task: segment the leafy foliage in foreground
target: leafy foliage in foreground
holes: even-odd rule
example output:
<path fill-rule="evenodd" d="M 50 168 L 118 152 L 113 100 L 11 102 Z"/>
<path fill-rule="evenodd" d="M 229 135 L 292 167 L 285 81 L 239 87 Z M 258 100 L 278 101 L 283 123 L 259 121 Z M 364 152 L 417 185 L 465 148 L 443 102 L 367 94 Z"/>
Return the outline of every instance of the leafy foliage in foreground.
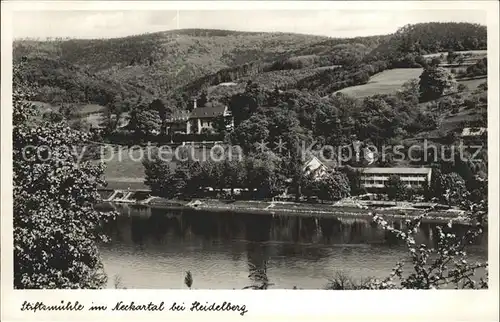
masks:
<path fill-rule="evenodd" d="M 374 220 L 384 229 L 393 233 L 404 241 L 410 253 L 413 269 L 408 276 L 404 276 L 403 264 L 399 261 L 391 274 L 386 280 L 374 282 L 369 288 L 376 288 L 389 289 L 393 288 L 414 289 L 435 289 L 452 286 L 457 289 L 488 288 L 487 273 L 476 282 L 475 278 L 476 270 L 488 267 L 487 263 L 476 263 L 470 264 L 467 259 L 465 247 L 469 244 L 483 232 L 483 226 L 479 223 L 462 236 L 458 236 L 450 232 L 446 232 L 444 228 L 438 226 L 438 240 L 437 247 L 430 247 L 424 244 L 416 245 L 413 235 L 420 223 L 423 216 L 407 221 L 406 230 L 399 230 L 391 227 L 380 217 L 374 215 Z M 400 286 L 394 282 L 396 278 L 400 280 Z"/>
<path fill-rule="evenodd" d="M 407 249 L 407 255 L 403 260 L 407 263 L 411 263 L 409 269 L 405 269 L 403 262 L 398 262 L 391 273 L 385 279 L 379 279 L 367 277 L 357 281 L 344 272 L 337 272 L 325 287 L 329 290 L 372 290 L 395 289 L 488 289 L 488 262 L 471 263 L 467 256 L 467 246 L 484 233 L 488 220 L 488 202 L 487 197 L 478 198 L 472 194 L 454 191 L 446 191 L 447 198 L 456 198 L 458 193 L 464 194 L 461 208 L 467 213 L 463 219 L 470 224 L 469 229 L 463 234 L 452 233 L 453 222 L 451 221 L 446 225 L 437 226 L 436 242 L 432 245 L 421 244 L 417 246 L 415 237 L 422 221 L 432 209 L 412 219 L 407 219 L 402 229 L 396 229 L 380 215 L 374 214 L 373 221 L 382 229 L 394 234 L 398 240 L 403 242 Z M 265 290 L 273 285 L 267 274 L 267 266 L 260 268 L 250 265 L 250 277 L 251 284 L 243 289 Z M 480 187 L 483 197 L 489 186 L 486 179 Z M 192 276 L 190 276 L 191 283 L 187 287 L 192 288 Z"/>
<path fill-rule="evenodd" d="M 488 212 L 487 190 L 489 185 L 485 179 L 481 187 L 483 191 L 481 200 L 477 200 L 474 196 L 467 193 L 454 191 L 446 191 L 447 198 L 457 198 L 457 194 L 463 193 L 461 208 L 466 211 L 467 218 L 471 226 L 464 235 L 458 235 L 450 231 L 453 224 L 451 220 L 446 227 L 437 226 L 437 245 L 416 244 L 415 235 L 421 222 L 428 212 L 426 212 L 411 220 L 406 220 L 404 229 L 395 229 L 381 216 L 375 214 L 372 219 L 383 229 L 392 233 L 406 244 L 413 268 L 406 273 L 402 262 L 397 263 L 390 276 L 383 280 L 373 280 L 369 285 L 369 289 L 392 289 L 396 288 L 409 289 L 434 289 L 454 287 L 456 289 L 483 289 L 488 288 L 488 263 L 470 263 L 467 257 L 466 247 L 482 234 L 486 228 Z M 478 280 L 477 269 L 484 269 L 484 274 Z"/>
<path fill-rule="evenodd" d="M 408 219 L 403 229 L 397 229 L 390 225 L 381 215 L 373 214 L 373 221 L 381 228 L 395 235 L 399 240 L 403 241 L 408 251 L 409 258 L 412 265 L 410 269 L 405 271 L 403 262 L 398 262 L 390 275 L 384 279 L 364 278 L 360 282 L 339 271 L 325 288 L 333 290 L 353 290 L 370 289 L 374 290 L 387 289 L 439 289 L 444 288 L 467 289 L 488 289 L 488 262 L 481 262 L 471 263 L 467 257 L 466 247 L 487 230 L 488 202 L 486 196 L 479 201 L 472 195 L 465 193 L 461 208 L 467 212 L 466 220 L 472 225 L 462 236 L 451 232 L 453 224 L 451 220 L 445 227 L 437 226 L 437 241 L 436 245 L 416 244 L 415 235 L 422 221 L 428 212 L 423 213 L 412 220 Z M 447 198 L 457 198 L 456 194 L 463 192 L 447 191 Z M 484 196 L 489 184 L 484 181 L 481 187 Z M 485 270 L 482 275 L 478 275 L 478 270 Z M 269 285 L 267 278 L 262 284 Z"/>
<path fill-rule="evenodd" d="M 19 68 L 14 67 L 13 116 L 13 163 L 14 203 L 13 207 L 14 229 L 14 286 L 21 289 L 52 288 L 100 288 L 106 285 L 107 280 L 97 248 L 97 241 L 106 241 L 105 236 L 101 235 L 98 226 L 104 215 L 94 210 L 93 206 L 99 198 L 96 188 L 101 183 L 102 167 L 88 162 L 77 162 L 74 148 L 82 146 L 88 137 L 61 124 L 34 124 L 29 122 L 33 108 L 26 100 L 30 94 L 19 74 Z"/>

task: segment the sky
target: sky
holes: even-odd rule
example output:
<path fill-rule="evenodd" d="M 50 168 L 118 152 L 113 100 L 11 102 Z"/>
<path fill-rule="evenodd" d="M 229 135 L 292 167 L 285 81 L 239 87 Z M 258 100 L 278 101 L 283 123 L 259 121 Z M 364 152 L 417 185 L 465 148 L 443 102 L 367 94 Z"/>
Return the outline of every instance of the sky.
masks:
<path fill-rule="evenodd" d="M 350 37 L 376 35 L 393 33 L 403 25 L 424 22 L 466 22 L 487 24 L 485 11 L 463 10 L 437 10 L 400 10 L 396 11 L 380 10 L 375 11 L 351 10 L 233 10 L 193 11 L 181 10 L 177 20 L 177 11 L 78 11 L 19 11 L 12 14 L 14 39 L 30 37 L 35 38 L 60 37 L 78 38 L 112 38 L 152 32 L 189 28 L 222 29 L 245 31 L 272 32 L 288 32 L 336 37 Z"/>

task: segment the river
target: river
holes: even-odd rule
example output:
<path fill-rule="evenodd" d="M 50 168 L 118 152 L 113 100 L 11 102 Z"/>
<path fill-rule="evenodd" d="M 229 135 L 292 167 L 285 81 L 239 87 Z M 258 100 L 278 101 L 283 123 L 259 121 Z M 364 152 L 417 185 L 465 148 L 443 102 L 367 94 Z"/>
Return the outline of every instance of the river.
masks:
<path fill-rule="evenodd" d="M 99 247 L 109 279 L 108 288 L 125 287 L 129 289 L 185 289 L 184 281 L 185 271 L 191 271 L 193 279 L 192 289 L 239 289 L 251 285 L 255 278 L 249 276 L 257 270 L 265 273 L 272 288 L 285 289 L 296 287 L 302 289 L 322 289 L 337 272 L 343 272 L 355 279 L 370 277 L 386 277 L 397 262 L 408 258 L 405 247 L 389 233 L 382 230 L 367 219 L 355 218 L 322 218 L 221 213 L 211 213 L 199 211 L 177 211 L 145 208 L 137 209 L 122 205 L 118 206 L 121 215 L 104 226 L 112 241 Z M 487 261 L 487 233 L 476 244 L 469 247 L 468 251 L 471 260 Z M 417 243 L 431 244 L 435 242 L 436 224 L 423 223 L 417 234 Z M 467 227 L 454 224 L 453 230 L 462 234 Z M 396 227 L 402 225 L 401 219 L 393 222 Z"/>

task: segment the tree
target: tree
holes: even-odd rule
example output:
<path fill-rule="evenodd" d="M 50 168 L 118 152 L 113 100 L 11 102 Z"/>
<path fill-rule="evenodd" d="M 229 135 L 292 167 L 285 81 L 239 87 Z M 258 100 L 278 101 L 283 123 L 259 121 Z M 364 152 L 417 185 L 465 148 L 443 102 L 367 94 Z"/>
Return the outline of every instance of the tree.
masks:
<path fill-rule="evenodd" d="M 458 206 L 464 201 L 468 194 L 468 192 L 465 181 L 459 174 L 454 172 L 443 175 L 443 187 L 444 193 L 443 198 L 446 203 L 450 205 Z"/>
<path fill-rule="evenodd" d="M 173 168 L 172 163 L 161 159 L 157 156 L 153 156 L 152 159 L 144 158 L 143 163 L 145 174 L 145 179 L 144 183 L 149 187 L 154 195 L 169 198 L 175 197 L 181 189 L 180 184 L 182 184 L 179 180 L 179 172 L 176 173 Z"/>
<path fill-rule="evenodd" d="M 436 99 L 446 94 L 454 91 L 457 87 L 457 83 L 452 74 L 445 69 L 440 67 L 431 67 L 424 69 L 420 77 L 419 85 L 420 89 L 420 97 L 421 101 L 427 101 Z"/>
<path fill-rule="evenodd" d="M 349 196 L 351 188 L 346 174 L 339 172 L 335 173 L 328 173 L 318 178 L 314 178 L 314 176 L 310 176 L 306 179 L 303 191 L 306 196 L 316 196 L 322 200 L 333 201 L 342 199 Z"/>
<path fill-rule="evenodd" d="M 64 120 L 64 116 L 59 112 L 55 111 L 51 111 L 43 114 L 43 119 L 48 121 L 49 122 L 54 123 L 58 123 L 63 121 Z"/>
<path fill-rule="evenodd" d="M 406 188 L 403 182 L 401 181 L 399 176 L 395 175 L 391 175 L 389 178 L 386 188 L 388 197 L 392 200 L 404 200 L 406 196 Z"/>
<path fill-rule="evenodd" d="M 443 176 L 442 171 L 438 168 L 434 168 L 436 169 L 432 169 L 432 173 L 431 178 L 429 185 L 425 187 L 424 196 L 429 200 L 436 199 L 440 201 L 442 200 L 442 196 L 444 196 L 444 187 Z"/>
<path fill-rule="evenodd" d="M 203 127 L 200 132 L 200 134 L 205 135 L 209 135 L 214 134 L 214 130 L 212 128 L 208 127 Z"/>
<path fill-rule="evenodd" d="M 82 147 L 89 138 L 88 134 L 72 130 L 62 123 L 53 124 L 49 123 L 35 124 L 31 122 L 31 112 L 35 109 L 27 100 L 31 94 L 20 74 L 20 66 L 14 66 L 13 91 L 13 194 L 14 198 L 13 211 L 14 241 L 14 286 L 21 289 L 60 288 L 85 288 L 96 289 L 104 287 L 107 281 L 97 246 L 98 241 L 107 241 L 100 228 L 100 221 L 108 216 L 95 210 L 93 206 L 99 199 L 97 188 L 98 184 L 105 184 L 102 180 L 103 168 L 90 162 L 79 162 L 72 152 L 74 147 Z M 28 147 L 33 148 L 24 151 Z"/>
<path fill-rule="evenodd" d="M 235 126 L 238 126 L 242 122 L 246 120 L 250 117 L 256 112 L 258 107 L 263 105 L 267 98 L 266 94 L 263 88 L 257 84 L 250 81 L 247 84 L 247 85 L 244 93 L 240 93 L 232 96 L 229 103 L 229 108 L 231 111 L 234 121 Z"/>
<path fill-rule="evenodd" d="M 468 91 L 468 87 L 465 85 L 461 83 L 459 85 L 458 83 L 457 90 L 460 92 L 464 92 Z"/>
<path fill-rule="evenodd" d="M 200 96 L 197 100 L 197 107 L 204 107 L 208 102 L 208 94 L 206 90 L 203 90 Z"/>
<path fill-rule="evenodd" d="M 145 103 L 140 97 L 137 102 L 135 107 L 130 111 L 130 119 L 127 127 L 132 131 L 134 131 L 137 136 L 139 136 L 158 133 L 160 131 L 162 123 L 159 112 L 156 110 L 149 109 Z"/>
<path fill-rule="evenodd" d="M 232 121 L 231 123 L 231 118 L 220 115 L 221 116 L 217 116 L 213 122 L 213 128 L 215 132 L 219 134 L 226 135 L 231 129 Z"/>
<path fill-rule="evenodd" d="M 192 161 L 189 160 L 178 163 L 173 174 L 173 184 L 174 196 L 187 197 L 187 198 L 191 197 L 196 194 L 200 187 L 193 184 L 195 181 L 195 176 L 199 173 L 192 171 L 194 170 L 191 166 Z"/>
<path fill-rule="evenodd" d="M 279 166 L 280 164 L 280 159 L 271 152 L 266 152 L 264 153 L 260 153 L 247 157 L 245 161 L 246 173 L 246 182 L 248 186 L 252 191 L 256 188 L 258 197 L 263 198 L 272 197 L 284 190 L 284 177 L 281 175 Z"/>
<path fill-rule="evenodd" d="M 489 83 L 485 82 L 481 84 L 477 87 L 478 92 L 479 91 L 487 91 L 488 89 L 488 84 Z"/>
<path fill-rule="evenodd" d="M 453 172 L 448 173 L 444 174 L 438 169 L 433 169 L 430 185 L 426 193 L 426 194 L 429 199 L 433 198 L 437 199 L 437 201 L 456 206 L 460 205 L 468 196 L 469 194 L 465 180 L 457 173 Z"/>
<path fill-rule="evenodd" d="M 303 134 L 303 130 L 300 126 L 296 113 L 286 105 L 281 105 L 277 107 L 260 108 L 256 117 L 267 119 L 267 126 L 269 133 L 268 141 L 273 143 L 281 141 L 286 144 L 286 149 L 291 149 L 296 147 L 298 142 L 294 142 Z"/>
<path fill-rule="evenodd" d="M 453 232 L 453 218 L 449 221 L 446 227 L 438 226 L 436 237 L 437 241 L 434 245 L 416 244 L 416 237 L 418 228 L 429 212 L 425 212 L 412 220 L 406 219 L 403 229 L 394 229 L 382 216 L 374 215 L 373 220 L 383 229 L 391 233 L 404 242 L 410 256 L 413 270 L 408 273 L 403 271 L 404 262 L 397 263 L 390 276 L 380 281 L 373 281 L 368 288 L 375 289 L 434 289 L 454 287 L 456 289 L 488 289 L 488 263 L 475 262 L 471 264 L 466 255 L 466 247 L 472 243 L 482 234 L 488 221 L 487 179 L 481 187 L 483 198 L 476 200 L 469 198 L 469 194 L 465 192 L 459 208 L 465 211 L 465 219 L 471 226 L 464 234 L 459 235 Z M 477 269 L 485 269 L 485 273 L 477 281 Z M 395 278 L 399 279 L 399 283 L 394 283 Z"/>
<path fill-rule="evenodd" d="M 430 67 L 436 67 L 440 65 L 441 63 L 441 59 L 437 57 L 433 57 L 435 58 L 432 58 L 430 63 L 429 66 Z"/>
<path fill-rule="evenodd" d="M 162 134 L 166 132 L 166 120 L 171 116 L 172 112 L 171 108 L 168 107 L 163 101 L 159 99 L 155 99 L 150 103 L 149 108 L 151 110 L 157 111 L 161 122 L 160 131 Z"/>
<path fill-rule="evenodd" d="M 224 174 L 225 167 L 224 162 L 218 162 L 211 160 L 203 163 L 207 163 L 204 168 L 207 172 L 207 177 L 213 188 L 218 189 L 220 194 L 223 194 L 223 189 L 227 187 L 228 178 L 225 177 Z"/>
<path fill-rule="evenodd" d="M 75 120 L 70 124 L 70 127 L 75 130 L 83 132 L 87 132 L 90 131 L 91 125 L 91 124 L 84 119 L 80 118 L 79 118 Z"/>
<path fill-rule="evenodd" d="M 59 111 L 63 117 L 67 120 L 71 119 L 75 114 L 76 108 L 77 107 L 73 104 L 69 103 L 63 103 L 60 108 Z"/>
<path fill-rule="evenodd" d="M 236 145 L 238 145 L 242 148 L 244 152 L 253 151 L 256 149 L 255 144 L 258 143 L 267 141 L 269 136 L 269 129 L 268 131 L 269 124 L 267 118 L 260 116 L 254 115 L 237 126 L 231 134 L 231 142 Z"/>
<path fill-rule="evenodd" d="M 244 163 L 237 160 L 229 160 L 227 157 L 223 162 L 223 169 L 222 174 L 225 179 L 226 184 L 231 190 L 231 195 L 235 194 L 234 193 L 234 188 L 241 187 L 243 186 L 246 175 L 245 171 L 246 169 Z"/>
<path fill-rule="evenodd" d="M 423 219 L 428 213 L 424 213 L 411 220 L 407 219 L 402 229 L 393 228 L 381 215 L 374 215 L 373 220 L 383 229 L 391 233 L 404 242 L 410 256 L 412 270 L 404 272 L 404 262 L 398 262 L 390 275 L 382 280 L 372 280 L 366 288 L 373 289 L 436 289 L 452 287 L 456 289 L 483 289 L 488 288 L 488 278 L 487 271 L 478 281 L 474 278 L 478 269 L 487 269 L 488 263 L 469 263 L 466 254 L 465 247 L 473 242 L 483 231 L 486 220 L 483 221 L 484 209 L 479 209 L 477 204 L 469 204 L 467 209 L 473 209 L 473 213 L 469 213 L 469 222 L 476 223 L 466 233 L 460 236 L 451 231 L 452 221 L 448 223 L 447 227 L 438 226 L 436 237 L 437 241 L 436 245 L 416 244 L 416 234 Z M 399 283 L 394 282 L 395 278 L 399 279 Z"/>
<path fill-rule="evenodd" d="M 360 170 L 348 166 L 344 168 L 344 173 L 345 173 L 347 178 L 348 178 L 350 189 L 350 194 L 352 195 L 356 195 L 361 193 L 365 191 L 364 190 L 361 186 L 361 178 L 362 174 Z"/>
<path fill-rule="evenodd" d="M 419 99 L 419 81 L 416 79 L 412 79 L 403 83 L 401 91 L 398 92 L 398 96 L 404 101 L 414 105 L 415 107 L 418 103 Z"/>
<path fill-rule="evenodd" d="M 455 52 L 451 51 L 449 51 L 446 58 L 447 58 L 447 60 L 448 64 L 452 64 L 457 57 L 457 54 Z"/>
<path fill-rule="evenodd" d="M 351 187 L 347 175 L 341 172 L 336 172 L 331 175 L 331 181 L 327 183 L 328 187 L 332 187 L 329 193 L 330 199 L 328 200 L 339 200 L 350 196 Z"/>

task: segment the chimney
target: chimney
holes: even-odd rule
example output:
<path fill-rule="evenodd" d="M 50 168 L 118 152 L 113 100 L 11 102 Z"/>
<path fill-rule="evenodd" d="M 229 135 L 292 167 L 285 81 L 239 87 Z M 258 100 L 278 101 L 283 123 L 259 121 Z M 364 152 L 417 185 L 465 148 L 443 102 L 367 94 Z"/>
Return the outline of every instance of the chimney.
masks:
<path fill-rule="evenodd" d="M 193 109 L 196 109 L 197 107 L 197 98 L 194 98 L 193 101 Z"/>

